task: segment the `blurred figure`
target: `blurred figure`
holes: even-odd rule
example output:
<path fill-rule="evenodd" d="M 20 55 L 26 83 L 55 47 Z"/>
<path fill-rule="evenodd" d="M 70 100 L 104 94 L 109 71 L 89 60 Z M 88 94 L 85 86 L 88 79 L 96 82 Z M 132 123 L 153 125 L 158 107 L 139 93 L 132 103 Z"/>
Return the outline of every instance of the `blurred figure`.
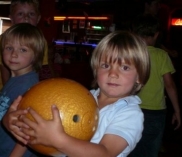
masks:
<path fill-rule="evenodd" d="M 175 71 L 171 60 L 168 55 L 164 50 L 154 47 L 156 41 L 159 33 L 159 21 L 153 16 L 148 14 L 140 16 L 134 21 L 133 26 L 133 31 L 144 39 L 148 47 L 148 51 L 150 56 L 151 65 L 151 69 L 150 76 L 148 81 L 141 90 L 138 95 L 142 99 L 142 103 L 140 106 L 144 114 L 144 130 L 141 139 L 133 151 L 130 155 L 130 157 L 158 157 L 158 153 L 160 149 L 162 143 L 162 139 L 165 126 L 166 114 L 166 107 L 167 109 L 164 90 L 166 90 L 172 104 L 174 111 L 171 123 L 175 125 L 175 130 L 179 128 L 181 124 L 180 109 L 179 105 L 177 92 L 175 84 L 173 80 L 172 75 Z"/>
<path fill-rule="evenodd" d="M 143 14 L 146 15 L 147 14 L 151 14 L 153 16 L 157 16 L 158 12 L 159 14 L 160 6 L 160 0 L 143 0 L 144 2 L 144 10 Z"/>
<path fill-rule="evenodd" d="M 178 56 L 178 52 L 177 51 L 166 47 L 167 43 L 169 47 L 167 32 L 168 26 L 168 18 L 167 14 L 163 14 L 164 9 L 165 11 L 165 13 L 169 11 L 167 6 L 161 3 L 161 0 L 142 0 L 143 2 L 143 11 L 144 9 L 143 15 L 147 15 L 147 14 L 151 15 L 155 17 L 159 20 L 160 26 L 160 31 L 155 44 L 155 47 L 158 47 L 164 50 L 168 53 L 170 57 L 174 58 Z"/>

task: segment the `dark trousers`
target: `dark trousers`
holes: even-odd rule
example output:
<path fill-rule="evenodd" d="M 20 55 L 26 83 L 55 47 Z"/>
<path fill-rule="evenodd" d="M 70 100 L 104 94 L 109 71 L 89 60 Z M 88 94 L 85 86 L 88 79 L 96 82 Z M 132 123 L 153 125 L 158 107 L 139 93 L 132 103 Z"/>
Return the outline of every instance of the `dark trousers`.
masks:
<path fill-rule="evenodd" d="M 166 110 L 153 111 L 149 110 L 142 110 L 144 114 L 144 129 L 143 131 L 141 140 L 139 141 L 134 150 L 130 153 L 129 157 L 158 157 L 158 153 L 161 145 L 162 143 L 162 139 L 165 126 L 166 112 Z"/>

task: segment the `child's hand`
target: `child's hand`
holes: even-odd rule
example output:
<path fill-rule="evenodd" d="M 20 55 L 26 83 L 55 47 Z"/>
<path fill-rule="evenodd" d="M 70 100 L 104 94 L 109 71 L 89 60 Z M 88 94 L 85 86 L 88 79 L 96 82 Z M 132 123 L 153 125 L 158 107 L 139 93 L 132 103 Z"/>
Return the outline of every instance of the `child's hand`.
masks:
<path fill-rule="evenodd" d="M 173 114 L 172 123 L 173 124 L 175 124 L 176 121 L 177 125 L 174 130 L 178 129 L 181 125 L 181 119 L 180 112 L 176 112 Z"/>
<path fill-rule="evenodd" d="M 19 122 L 19 117 L 26 114 L 28 112 L 25 110 L 17 110 L 17 108 L 22 98 L 20 95 L 11 105 L 9 109 L 4 116 L 2 120 L 3 122 L 3 124 L 7 130 L 13 134 L 17 139 L 24 143 L 26 143 L 26 140 L 24 140 L 29 138 L 22 132 L 20 128 L 25 127 L 23 128 L 28 128 L 28 126 L 22 122 L 20 120 Z"/>
<path fill-rule="evenodd" d="M 56 106 L 53 105 L 52 108 L 53 119 L 51 120 L 46 120 L 44 119 L 32 109 L 30 108 L 28 111 L 32 116 L 35 120 L 37 122 L 34 122 L 25 117 L 26 116 L 21 117 L 22 121 L 28 125 L 31 129 L 32 130 L 24 128 L 21 130 L 27 135 L 33 137 L 33 140 L 31 140 L 27 143 L 32 144 L 42 144 L 48 146 L 54 146 L 54 145 L 57 140 L 58 137 L 59 139 L 61 135 L 65 134 L 62 124 L 60 116 L 59 111 Z"/>

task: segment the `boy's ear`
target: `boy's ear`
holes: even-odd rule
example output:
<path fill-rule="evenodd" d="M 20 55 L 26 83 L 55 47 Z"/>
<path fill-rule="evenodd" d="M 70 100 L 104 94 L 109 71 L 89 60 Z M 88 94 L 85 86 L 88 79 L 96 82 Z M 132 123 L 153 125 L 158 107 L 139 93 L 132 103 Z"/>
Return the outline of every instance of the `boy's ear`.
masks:
<path fill-rule="evenodd" d="M 11 21 L 12 24 L 14 24 L 14 23 L 13 19 L 11 15 L 9 15 L 9 17 Z"/>
<path fill-rule="evenodd" d="M 139 84 L 140 84 L 139 77 L 137 77 L 136 83 Z"/>
<path fill-rule="evenodd" d="M 38 24 L 41 18 L 41 16 L 40 14 L 37 21 L 37 25 Z"/>
<path fill-rule="evenodd" d="M 156 40 L 159 34 L 159 32 L 156 32 L 154 36 L 155 41 Z"/>

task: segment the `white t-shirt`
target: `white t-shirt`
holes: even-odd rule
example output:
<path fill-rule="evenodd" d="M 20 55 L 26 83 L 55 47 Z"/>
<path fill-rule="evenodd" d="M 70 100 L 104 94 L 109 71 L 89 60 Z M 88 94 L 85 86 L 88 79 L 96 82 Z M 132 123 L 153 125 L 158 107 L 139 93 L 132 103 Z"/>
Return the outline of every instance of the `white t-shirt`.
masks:
<path fill-rule="evenodd" d="M 143 123 L 144 119 L 143 114 L 139 106 L 141 102 L 140 98 L 136 95 L 132 95 L 118 100 L 118 101 L 112 104 L 106 106 L 99 111 L 99 122 L 97 130 L 93 137 L 92 136 L 91 142 L 95 143 L 99 143 L 102 138 L 105 134 L 112 134 L 117 135 L 123 138 L 127 141 L 128 145 L 125 150 L 120 153 L 117 157 L 126 157 L 135 147 L 137 143 L 140 139 L 142 135 L 143 127 Z M 96 89 L 98 90 L 92 90 L 90 91 L 93 95 L 96 100 L 97 101 L 98 101 L 97 96 L 99 95 L 100 89 Z"/>

